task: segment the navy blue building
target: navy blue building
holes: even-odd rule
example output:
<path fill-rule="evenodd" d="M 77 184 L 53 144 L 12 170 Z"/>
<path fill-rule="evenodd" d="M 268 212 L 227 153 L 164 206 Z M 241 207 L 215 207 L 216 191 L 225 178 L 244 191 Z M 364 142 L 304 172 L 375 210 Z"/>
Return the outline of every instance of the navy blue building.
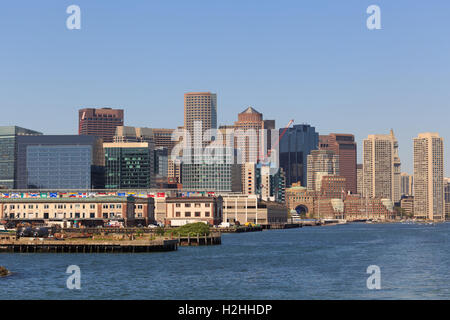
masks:
<path fill-rule="evenodd" d="M 41 136 L 21 136 L 17 137 L 17 156 L 16 189 L 100 189 L 104 188 L 104 162 L 103 139 L 93 136 L 63 135 L 43 135 Z"/>
<path fill-rule="evenodd" d="M 312 150 L 318 149 L 319 135 L 315 130 L 315 128 L 309 125 L 305 125 L 295 125 L 291 128 L 288 128 L 284 135 L 281 138 L 279 146 L 279 157 L 280 167 L 284 170 L 286 177 L 286 187 L 291 186 L 292 184 L 300 181 L 302 186 L 306 186 L 307 178 L 307 157 Z M 285 129 L 280 129 L 280 137 L 284 130 Z"/>

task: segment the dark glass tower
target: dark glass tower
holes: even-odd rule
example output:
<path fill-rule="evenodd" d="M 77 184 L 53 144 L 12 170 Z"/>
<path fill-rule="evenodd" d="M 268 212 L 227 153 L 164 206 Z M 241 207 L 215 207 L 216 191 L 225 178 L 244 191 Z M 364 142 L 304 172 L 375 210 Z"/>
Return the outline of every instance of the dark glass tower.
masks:
<path fill-rule="evenodd" d="M 2 126 L 0 129 L 0 188 L 14 189 L 16 185 L 16 178 L 17 156 L 17 136 L 38 135 L 42 135 L 42 133 L 35 131 L 15 126 Z"/>
<path fill-rule="evenodd" d="M 148 189 L 152 187 L 153 179 L 153 150 L 149 147 L 149 143 L 145 142 L 139 142 L 137 143 L 108 143 L 104 144 L 105 154 L 105 187 L 108 189 Z"/>
<path fill-rule="evenodd" d="M 283 136 L 281 136 L 284 130 L 285 129 L 280 129 L 280 136 L 279 155 L 280 167 L 282 167 L 286 176 L 286 186 L 291 186 L 293 183 L 300 182 L 302 186 L 306 186 L 307 180 L 307 157 L 312 150 L 316 150 L 318 148 L 319 136 L 314 127 L 302 124 L 303 125 L 295 125 L 291 128 L 287 129 Z"/>

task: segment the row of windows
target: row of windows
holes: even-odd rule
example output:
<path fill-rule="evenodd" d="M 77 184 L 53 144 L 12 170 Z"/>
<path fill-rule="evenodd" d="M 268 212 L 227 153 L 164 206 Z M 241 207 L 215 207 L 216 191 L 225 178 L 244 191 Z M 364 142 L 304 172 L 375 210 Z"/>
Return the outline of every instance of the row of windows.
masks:
<path fill-rule="evenodd" d="M 88 214 L 84 213 L 54 213 L 52 218 L 56 218 L 54 219 L 61 218 L 89 218 L 93 219 L 96 218 L 96 214 L 92 212 Z M 34 218 L 38 218 L 49 219 L 50 217 L 49 213 L 45 212 L 42 216 L 37 213 L 27 213 L 23 212 L 25 213 L 10 213 L 9 216 L 10 219 L 14 219 L 27 218 L 31 219 Z M 119 213 L 116 213 L 112 212 L 110 213 L 103 213 L 103 218 L 121 218 L 123 214 Z M 143 215 L 141 213 L 137 215 L 140 217 Z"/>
<path fill-rule="evenodd" d="M 184 207 L 191 207 L 191 203 L 186 203 L 185 202 Z M 195 202 L 194 207 L 201 207 L 201 204 L 200 203 L 196 203 Z M 205 203 L 204 206 L 206 207 L 210 207 L 210 203 Z M 176 203 L 175 207 L 176 206 L 177 207 L 181 207 L 181 204 L 180 203 Z"/>
<path fill-rule="evenodd" d="M 185 212 L 184 215 L 184 217 L 192 217 L 191 212 Z M 201 212 L 194 212 L 194 217 L 201 217 Z M 179 211 L 175 212 L 175 217 L 181 217 L 181 212 L 177 212 Z M 204 217 L 210 217 L 210 212 L 205 212 Z"/>
<path fill-rule="evenodd" d="M 23 210 L 24 209 L 39 209 L 41 205 L 35 205 L 32 204 L 28 205 L 22 205 Z M 86 209 L 86 205 L 74 204 L 76 205 L 72 205 L 68 206 L 70 209 L 75 208 L 81 208 Z M 60 204 L 56 205 L 56 203 L 53 207 L 53 208 L 58 209 L 66 209 L 67 205 Z M 9 209 L 12 210 L 16 209 L 20 209 L 22 207 L 19 205 L 9 205 Z M 45 204 L 41 206 L 44 209 L 49 209 L 51 205 Z M 88 207 L 91 209 L 95 209 L 97 207 L 93 204 L 92 204 Z M 6 210 L 8 209 L 8 205 L 4 205 L 4 209 Z M 117 205 L 117 209 L 121 207 L 121 205 Z M 112 208 L 114 208 L 114 205 L 112 205 Z"/>

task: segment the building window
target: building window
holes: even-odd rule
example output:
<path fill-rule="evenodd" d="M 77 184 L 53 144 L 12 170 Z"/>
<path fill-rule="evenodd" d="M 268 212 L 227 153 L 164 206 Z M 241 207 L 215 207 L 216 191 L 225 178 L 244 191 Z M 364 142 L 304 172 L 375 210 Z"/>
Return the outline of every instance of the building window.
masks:
<path fill-rule="evenodd" d="M 191 212 L 185 212 L 185 217 L 191 217 Z"/>
<path fill-rule="evenodd" d="M 201 213 L 199 212 L 195 212 L 195 217 L 200 217 L 201 215 Z"/>
<path fill-rule="evenodd" d="M 176 212 L 176 217 L 181 217 L 181 213 L 180 212 Z"/>

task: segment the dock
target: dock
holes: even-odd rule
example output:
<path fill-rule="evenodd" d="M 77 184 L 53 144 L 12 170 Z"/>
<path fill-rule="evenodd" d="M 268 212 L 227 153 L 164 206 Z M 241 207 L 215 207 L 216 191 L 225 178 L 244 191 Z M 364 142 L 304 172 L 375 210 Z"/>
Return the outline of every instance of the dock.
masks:
<path fill-rule="evenodd" d="M 195 246 L 216 245 L 220 245 L 221 243 L 221 234 L 219 233 L 213 233 L 209 235 L 200 235 L 200 234 L 184 236 L 173 236 L 173 239 L 176 239 L 178 245 L 181 246 Z"/>
<path fill-rule="evenodd" d="M 271 230 L 284 229 L 301 228 L 303 225 L 300 223 L 281 223 L 277 224 L 273 224 L 267 225 L 266 224 L 265 229 Z"/>
<path fill-rule="evenodd" d="M 178 241 L 170 239 L 147 241 L 110 241 L 106 242 L 88 241 L 50 240 L 27 238 L 16 240 L 4 240 L 0 241 L 0 252 L 15 253 L 140 253 L 161 252 L 176 251 L 178 248 Z"/>

